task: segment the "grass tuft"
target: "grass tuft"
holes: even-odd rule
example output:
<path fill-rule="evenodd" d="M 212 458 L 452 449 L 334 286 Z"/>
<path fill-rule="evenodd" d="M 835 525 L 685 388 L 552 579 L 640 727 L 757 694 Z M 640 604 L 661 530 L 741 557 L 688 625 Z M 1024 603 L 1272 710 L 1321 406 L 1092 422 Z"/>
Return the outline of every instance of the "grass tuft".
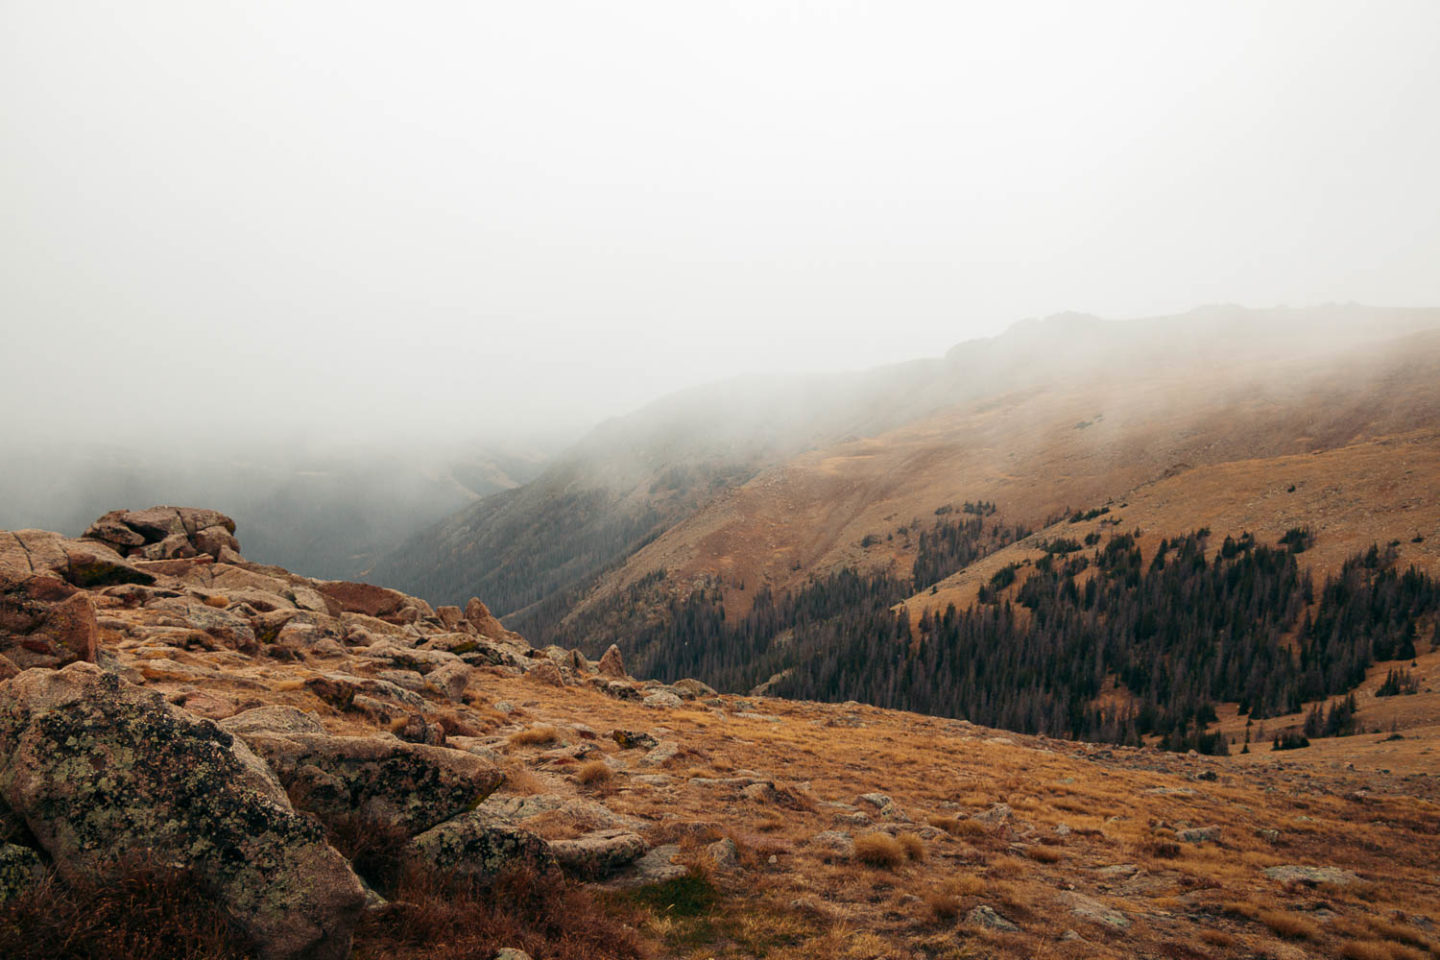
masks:
<path fill-rule="evenodd" d="M 901 865 L 906 859 L 905 849 L 897 839 L 884 833 L 872 832 L 857 836 L 854 840 L 854 855 L 858 861 L 872 867 L 892 869 Z"/>
<path fill-rule="evenodd" d="M 595 760 L 586 763 L 577 769 L 575 776 L 580 784 L 593 787 L 602 787 L 611 783 L 614 778 L 614 774 L 610 766 L 602 760 Z"/>
<path fill-rule="evenodd" d="M 919 835 L 912 832 L 907 832 L 899 835 L 896 839 L 903 850 L 906 857 L 909 861 L 921 862 L 925 861 L 927 854 L 927 849 L 923 840 Z"/>
<path fill-rule="evenodd" d="M 516 732 L 510 735 L 507 742 L 512 746 L 520 746 L 543 745 L 555 743 L 559 736 L 557 728 L 548 724 L 540 724 Z"/>

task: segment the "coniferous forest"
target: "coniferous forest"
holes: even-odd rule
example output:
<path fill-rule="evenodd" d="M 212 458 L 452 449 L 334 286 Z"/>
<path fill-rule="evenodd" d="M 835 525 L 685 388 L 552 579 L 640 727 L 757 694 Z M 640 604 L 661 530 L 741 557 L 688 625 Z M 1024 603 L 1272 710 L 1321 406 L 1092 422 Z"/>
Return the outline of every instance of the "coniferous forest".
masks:
<path fill-rule="evenodd" d="M 896 602 L 1028 534 L 969 510 L 957 520 L 943 514 L 919 539 L 912 579 L 842 569 L 785 595 L 761 589 L 745 617 L 727 618 L 717 583 L 679 599 L 656 594 L 663 572 L 644 580 L 604 609 L 572 625 L 562 641 L 583 642 L 593 655 L 616 641 L 637 673 L 669 680 L 691 675 L 727 691 L 744 691 L 778 674 L 768 692 L 794 698 L 839 701 L 853 699 L 881 706 L 955 717 L 1023 732 L 1126 743 L 1154 734 L 1169 748 L 1222 752 L 1226 744 L 1205 730 L 1220 702 L 1238 702 L 1242 712 L 1257 720 L 1301 710 L 1305 704 L 1351 690 L 1376 661 L 1407 659 L 1439 637 L 1440 583 L 1414 569 L 1398 570 L 1394 548 L 1375 547 L 1351 559 L 1318 589 L 1297 559 L 1314 540 L 1309 530 L 1291 531 L 1275 546 L 1259 543 L 1249 534 L 1216 543 L 1207 529 L 1162 541 L 1147 562 L 1132 533 L 1112 532 L 1106 541 L 1053 539 L 1040 559 L 1000 568 L 967 609 L 924 614 L 915 624 Z M 1309 735 L 1335 735 L 1354 727 L 1353 704 L 1307 722 Z"/>

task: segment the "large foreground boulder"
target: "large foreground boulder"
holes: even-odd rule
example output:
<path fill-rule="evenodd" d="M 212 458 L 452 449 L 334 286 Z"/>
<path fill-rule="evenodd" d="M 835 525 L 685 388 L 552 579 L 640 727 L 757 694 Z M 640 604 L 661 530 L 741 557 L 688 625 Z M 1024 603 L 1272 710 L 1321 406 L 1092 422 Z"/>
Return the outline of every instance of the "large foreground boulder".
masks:
<path fill-rule="evenodd" d="M 362 886 L 340 854 L 326 844 L 319 824 L 294 812 L 283 790 L 260 760 L 244 744 L 209 721 L 198 720 L 92 664 L 77 663 L 58 671 L 30 670 L 0 684 L 0 798 L 23 821 L 65 877 L 103 873 L 125 858 L 137 856 L 190 869 L 256 942 L 264 958 L 342 958 L 348 955 L 352 931 L 364 903 Z"/>
<path fill-rule="evenodd" d="M 505 777 L 494 764 L 474 754 L 430 745 L 408 743 L 388 734 L 370 737 L 348 737 L 314 733 L 254 731 L 241 734 L 255 751 L 265 758 L 298 805 L 323 817 L 355 815 L 396 825 L 413 836 L 478 805 L 502 783 Z"/>

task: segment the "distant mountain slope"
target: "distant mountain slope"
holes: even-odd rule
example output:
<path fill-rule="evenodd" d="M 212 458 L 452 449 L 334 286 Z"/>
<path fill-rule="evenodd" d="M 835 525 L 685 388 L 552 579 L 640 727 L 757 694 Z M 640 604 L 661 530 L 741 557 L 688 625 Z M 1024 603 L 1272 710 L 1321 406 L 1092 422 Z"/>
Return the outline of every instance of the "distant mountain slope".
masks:
<path fill-rule="evenodd" d="M 1113 322 L 1072 314 L 1018 324 L 1001 337 L 962 344 L 940 359 L 804 381 L 746 380 L 690 391 L 603 426 L 528 486 L 481 501 L 419 536 L 375 568 L 375 576 L 440 603 L 479 593 L 529 637 L 585 643 L 586 624 L 643 625 L 669 597 L 718 589 L 728 612 L 744 616 L 759 589 L 790 592 L 814 577 L 850 567 L 909 578 L 920 532 L 939 510 L 970 500 L 997 503 L 1002 521 L 1038 529 L 1071 509 L 1103 504 L 1151 484 L 1208 466 L 1299 456 L 1440 424 L 1439 311 L 1377 309 L 1349 305 L 1300 310 L 1212 307 L 1157 320 Z"/>

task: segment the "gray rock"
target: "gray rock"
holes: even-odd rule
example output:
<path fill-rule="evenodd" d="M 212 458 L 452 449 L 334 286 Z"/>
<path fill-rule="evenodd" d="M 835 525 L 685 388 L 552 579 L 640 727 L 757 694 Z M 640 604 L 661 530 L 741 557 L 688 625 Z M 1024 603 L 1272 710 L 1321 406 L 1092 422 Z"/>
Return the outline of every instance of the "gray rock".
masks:
<path fill-rule="evenodd" d="M 972 925 L 1003 932 L 1018 932 L 1019 927 L 987 905 L 981 904 L 973 908 L 966 916 L 966 922 Z"/>
<path fill-rule="evenodd" d="M 1082 919 L 1117 929 L 1124 929 L 1130 926 L 1131 921 L 1123 914 L 1106 906 L 1098 900 L 1073 892 L 1063 894 L 1062 899 L 1072 914 Z"/>
<path fill-rule="evenodd" d="M 1184 829 L 1178 832 L 1176 837 L 1183 842 L 1201 844 L 1208 842 L 1219 842 L 1222 832 L 1220 826 L 1209 826 L 1205 827 Z"/>
<path fill-rule="evenodd" d="M 639 765 L 652 768 L 661 766 L 676 756 L 680 749 L 679 744 L 673 741 L 662 741 L 638 760 Z"/>
<path fill-rule="evenodd" d="M 982 813 L 974 815 L 972 819 L 988 825 L 994 825 L 1006 822 L 1012 816 L 1012 809 L 1006 804 L 998 802 Z"/>
<path fill-rule="evenodd" d="M 256 942 L 265 958 L 342 958 L 348 956 L 351 934 L 364 903 L 362 887 L 344 859 L 325 843 L 321 825 L 297 814 L 268 769 L 245 745 L 210 721 L 198 720 L 93 665 L 80 663 L 58 671 L 29 671 L 0 685 L 0 798 L 21 817 L 63 875 L 74 877 L 105 871 L 122 852 L 146 848 L 163 861 L 189 867 Z"/>
<path fill-rule="evenodd" d="M 532 960 L 531 956 L 527 953 L 521 950 L 513 948 L 502 948 L 495 955 L 494 960 Z"/>
<path fill-rule="evenodd" d="M 555 857 L 544 840 L 532 833 L 501 821 L 479 811 L 474 811 L 451 819 L 416 836 L 412 842 L 415 849 L 427 863 L 442 871 L 453 871 L 469 876 L 485 879 L 494 878 L 509 866 L 525 866 L 544 872 L 556 870 L 558 865 Z"/>
<path fill-rule="evenodd" d="M 604 830 L 590 833 L 576 839 L 552 841 L 549 846 L 552 854 L 566 872 L 583 880 L 594 881 L 605 879 L 640 858 L 648 850 L 648 844 L 638 835 L 620 830 Z"/>
<path fill-rule="evenodd" d="M 1359 879 L 1353 872 L 1333 867 L 1321 867 L 1302 865 L 1285 865 L 1265 868 L 1263 873 L 1269 879 L 1284 883 L 1298 883 L 1310 886 L 1325 884 L 1344 886 L 1355 882 Z"/>
<path fill-rule="evenodd" d="M 724 870 L 733 869 L 739 866 L 738 853 L 738 848 L 732 839 L 726 837 L 709 844 L 705 849 L 706 857 L 716 868 Z"/>
<path fill-rule="evenodd" d="M 434 746 L 408 743 L 389 735 L 370 737 L 343 737 L 320 734 L 246 733 L 248 744 L 266 759 L 299 806 L 325 817 L 354 814 L 395 824 L 414 836 L 478 805 L 503 782 L 503 774 L 491 763 L 471 753 Z"/>
<path fill-rule="evenodd" d="M 817 848 L 826 853 L 847 858 L 853 856 L 854 850 L 854 843 L 849 834 L 838 831 L 828 830 L 817 834 L 810 839 L 809 845 Z"/>
<path fill-rule="evenodd" d="M 643 706 L 659 709 L 673 709 L 683 706 L 683 701 L 679 696 L 671 692 L 662 691 L 643 697 Z"/>
<path fill-rule="evenodd" d="M 222 728 L 234 734 L 243 735 L 254 733 L 308 733 L 323 734 L 326 730 L 315 715 L 293 707 L 271 704 L 240 712 L 219 722 Z"/>
<path fill-rule="evenodd" d="M 654 848 L 634 862 L 628 869 L 605 885 L 615 888 L 628 888 L 669 881 L 686 876 L 690 872 L 686 866 L 674 862 L 674 858 L 680 854 L 680 847 L 675 844 L 666 844 Z"/>

